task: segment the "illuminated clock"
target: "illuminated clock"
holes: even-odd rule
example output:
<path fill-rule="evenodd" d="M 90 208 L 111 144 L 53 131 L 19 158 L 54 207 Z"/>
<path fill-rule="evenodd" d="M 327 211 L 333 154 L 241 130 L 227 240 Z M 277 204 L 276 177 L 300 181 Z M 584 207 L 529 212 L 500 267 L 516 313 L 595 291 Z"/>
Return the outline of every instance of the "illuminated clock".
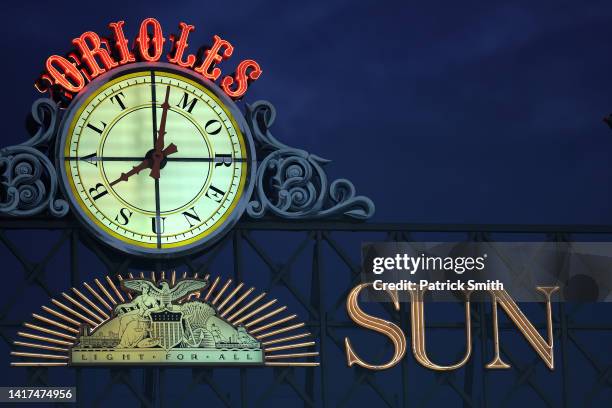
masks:
<path fill-rule="evenodd" d="M 64 191 L 76 216 L 99 238 L 108 244 L 123 251 L 139 255 L 170 256 L 187 253 L 212 244 L 231 228 L 242 214 L 253 188 L 255 157 L 250 133 L 237 106 L 212 83 L 201 77 L 171 65 L 140 63 L 110 72 L 95 79 L 71 104 L 63 119 L 57 151 L 59 172 Z"/>

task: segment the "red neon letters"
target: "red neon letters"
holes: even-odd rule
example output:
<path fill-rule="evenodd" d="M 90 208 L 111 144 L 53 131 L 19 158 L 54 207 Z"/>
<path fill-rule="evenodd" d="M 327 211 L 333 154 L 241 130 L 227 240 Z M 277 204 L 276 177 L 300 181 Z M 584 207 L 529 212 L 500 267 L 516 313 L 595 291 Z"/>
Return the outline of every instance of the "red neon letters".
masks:
<path fill-rule="evenodd" d="M 140 27 L 139 35 L 136 41 L 138 42 L 140 54 L 143 60 L 150 62 L 155 62 L 159 60 L 163 51 L 163 44 L 165 40 L 163 37 L 161 26 L 157 20 L 153 18 L 147 18 L 142 23 Z M 152 26 L 153 31 L 152 40 L 151 39 L 148 32 L 149 26 Z M 150 53 L 152 47 L 153 54 Z"/>
<path fill-rule="evenodd" d="M 60 56 L 56 55 L 51 55 L 46 62 L 46 68 L 48 73 L 55 82 L 56 83 L 65 89 L 70 92 L 78 92 L 85 86 L 85 80 L 81 73 L 71 62 Z"/>
<path fill-rule="evenodd" d="M 214 38 L 215 42 L 211 48 L 205 52 L 205 58 L 201 66 L 195 68 L 195 71 L 200 73 L 210 80 L 214 81 L 218 79 L 221 74 L 221 70 L 218 68 L 213 68 L 216 64 L 231 57 L 234 47 L 227 41 L 220 38 L 219 36 L 215 35 Z M 221 55 L 218 53 L 222 48 L 225 48 Z"/>
<path fill-rule="evenodd" d="M 119 55 L 122 60 L 118 61 L 119 65 L 123 65 L 131 62 L 135 62 L 135 57 L 130 51 L 128 47 L 128 41 L 125 36 L 123 30 L 124 21 L 117 22 L 109 23 L 109 28 L 113 29 L 113 34 L 115 42 L 115 46 Z"/>
<path fill-rule="evenodd" d="M 196 28 L 192 25 L 188 25 L 182 21 L 179 25 L 181 32 L 179 39 L 175 42 L 173 52 L 174 50 L 174 56 L 168 55 L 167 57 L 169 62 L 176 64 L 183 67 L 190 68 L 194 65 L 196 58 L 193 54 L 189 54 L 186 61 L 182 61 L 183 54 L 188 45 L 187 40 L 189 33 Z M 175 40 L 175 36 L 171 36 L 171 40 Z"/>
<path fill-rule="evenodd" d="M 253 60 L 243 60 L 238 66 L 234 78 L 227 76 L 223 78 L 221 85 L 222 88 L 226 94 L 233 98 L 239 98 L 246 92 L 249 82 L 253 81 L 259 78 L 262 72 L 262 71 L 258 64 Z M 232 91 L 231 86 L 236 81 L 236 88 Z"/>
<path fill-rule="evenodd" d="M 75 38 L 72 42 L 77 48 L 80 53 L 82 61 L 86 64 L 89 69 L 90 77 L 94 78 L 114 67 L 118 66 L 118 63 L 113 60 L 106 49 L 101 47 L 101 38 L 94 32 L 89 31 L 82 34 L 79 38 Z M 105 68 L 101 68 L 95 58 L 98 55 Z"/>
<path fill-rule="evenodd" d="M 51 97 L 61 102 L 67 102 L 92 79 L 116 67 L 137 61 L 158 62 L 162 57 L 166 40 L 159 22 L 153 18 L 147 18 L 141 22 L 138 36 L 131 48 L 137 51 L 131 52 L 129 41 L 123 32 L 124 21 L 113 22 L 109 24 L 112 36 L 109 40 L 90 30 L 72 41 L 77 50 L 66 57 L 53 55 L 48 58 L 45 65 L 45 69 L 34 85 L 41 92 L 50 92 Z M 217 65 L 231 57 L 235 49 L 230 42 L 215 35 L 213 45 L 202 54 L 201 60 L 193 53 L 187 52 L 189 32 L 196 30 L 194 26 L 181 22 L 179 26 L 180 32 L 178 36 L 170 35 L 171 50 L 166 56 L 168 62 L 191 69 L 212 81 L 218 80 L 223 72 Z M 250 58 L 239 63 L 234 74 L 223 77 L 220 84 L 224 92 L 234 99 L 239 99 L 246 93 L 249 83 L 258 79 L 262 72 L 258 63 Z"/>

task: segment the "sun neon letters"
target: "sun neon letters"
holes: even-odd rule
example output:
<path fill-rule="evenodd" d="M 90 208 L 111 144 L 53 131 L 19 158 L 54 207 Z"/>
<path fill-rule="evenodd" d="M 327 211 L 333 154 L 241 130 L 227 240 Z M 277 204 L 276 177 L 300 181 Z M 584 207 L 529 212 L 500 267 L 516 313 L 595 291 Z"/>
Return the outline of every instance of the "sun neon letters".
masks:
<path fill-rule="evenodd" d="M 222 77 L 222 70 L 217 65 L 229 59 L 233 54 L 234 46 L 228 41 L 214 34 L 212 46 L 201 53 L 188 53 L 188 36 L 196 28 L 183 22 L 179 24 L 180 35 L 171 34 L 167 43 L 160 22 L 153 18 L 148 18 L 142 21 L 135 41 L 131 45 L 124 33 L 124 21 L 110 22 L 111 39 L 105 38 L 90 30 L 71 41 L 77 49 L 66 56 L 52 55 L 46 61 L 45 70 L 37 80 L 34 87 L 42 93 L 49 92 L 52 98 L 63 105 L 67 104 L 89 81 L 116 67 L 138 61 L 158 62 L 164 54 L 164 48 L 170 43 L 170 52 L 165 55 L 168 62 L 193 70 L 211 81 L 215 81 Z M 240 62 L 233 73 L 222 78 L 220 84 L 223 91 L 233 99 L 240 99 L 246 92 L 250 82 L 257 80 L 261 75 L 262 71 L 258 63 L 250 58 Z"/>
<path fill-rule="evenodd" d="M 536 287 L 537 291 L 543 294 L 546 302 L 547 340 L 542 336 L 521 310 L 509 294 L 504 290 L 490 290 L 492 309 L 494 356 L 492 361 L 485 366 L 489 369 L 507 369 L 511 367 L 500 358 L 500 347 L 497 308 L 501 307 L 550 370 L 554 370 L 553 335 L 551 299 L 551 295 L 560 288 L 556 287 Z M 372 370 L 385 370 L 393 367 L 399 363 L 406 353 L 407 345 L 406 337 L 400 328 L 390 321 L 366 313 L 359 305 L 359 293 L 372 283 L 364 283 L 354 287 L 347 298 L 346 306 L 349 317 L 359 326 L 376 332 L 385 336 L 394 344 L 394 354 L 390 360 L 381 364 L 374 364 L 364 361 L 356 352 L 349 338 L 345 336 L 345 349 L 348 367 L 355 365 Z M 426 290 L 415 290 L 410 292 L 410 301 L 412 344 L 413 355 L 422 366 L 437 371 L 446 371 L 458 369 L 466 364 L 471 356 L 472 344 L 470 304 L 470 293 L 466 292 L 465 305 L 466 327 L 466 351 L 460 360 L 450 365 L 440 365 L 433 362 L 429 357 L 426 350 L 425 335 L 424 295 Z M 387 295 L 391 298 L 395 311 L 401 310 L 397 292 L 386 290 Z"/>

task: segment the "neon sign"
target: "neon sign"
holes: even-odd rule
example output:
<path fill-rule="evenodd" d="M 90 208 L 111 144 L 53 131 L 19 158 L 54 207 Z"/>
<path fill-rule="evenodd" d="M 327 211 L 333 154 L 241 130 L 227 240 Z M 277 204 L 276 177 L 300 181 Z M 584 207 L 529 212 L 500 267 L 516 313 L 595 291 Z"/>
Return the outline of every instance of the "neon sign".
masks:
<path fill-rule="evenodd" d="M 242 60 L 237 66 L 234 73 L 222 77 L 222 71 L 217 65 L 231 57 L 234 51 L 233 45 L 228 41 L 214 34 L 212 45 L 200 54 L 187 53 L 189 33 L 195 30 L 194 26 L 181 22 L 179 26 L 180 34 L 164 37 L 161 25 L 155 18 L 147 18 L 141 23 L 137 37 L 130 48 L 130 44 L 124 33 L 124 21 L 111 22 L 108 26 L 111 31 L 111 38 L 102 37 L 95 32 L 89 30 L 71 41 L 76 48 L 65 56 L 53 55 L 47 58 L 44 71 L 35 83 L 35 88 L 42 93 L 47 92 L 57 102 L 64 106 L 91 81 L 100 75 L 117 67 L 139 61 L 155 63 L 164 57 L 164 47 L 170 43 L 170 52 L 165 55 L 167 61 L 182 67 L 191 69 L 211 81 L 217 81 L 221 78 L 219 85 L 227 95 L 234 99 L 240 99 L 246 92 L 250 82 L 257 80 L 263 73 L 258 63 L 251 59 Z"/>

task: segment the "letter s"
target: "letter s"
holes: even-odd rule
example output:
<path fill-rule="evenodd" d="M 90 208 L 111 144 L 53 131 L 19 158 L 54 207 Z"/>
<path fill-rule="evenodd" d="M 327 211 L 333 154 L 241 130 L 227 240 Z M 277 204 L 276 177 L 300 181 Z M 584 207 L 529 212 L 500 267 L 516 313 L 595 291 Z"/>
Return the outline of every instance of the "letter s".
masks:
<path fill-rule="evenodd" d="M 387 363 L 379 365 L 368 364 L 359 357 L 352 348 L 349 338 L 345 336 L 345 343 L 347 362 L 349 367 L 355 364 L 368 369 L 375 370 L 384 370 L 393 367 L 402 359 L 406 352 L 407 343 L 405 336 L 400 327 L 389 321 L 372 316 L 364 312 L 358 305 L 358 297 L 361 290 L 371 285 L 371 282 L 354 287 L 347 298 L 347 311 L 350 318 L 360 326 L 382 334 L 388 337 L 392 342 L 394 346 L 394 355 Z M 396 292 L 387 291 L 393 302 L 395 310 L 399 310 L 400 306 L 398 296 Z"/>
<path fill-rule="evenodd" d="M 254 81 L 258 79 L 262 73 L 262 71 L 258 63 L 253 60 L 243 60 L 238 66 L 234 78 L 227 76 L 222 79 L 221 86 L 225 93 L 234 99 L 239 99 L 244 95 L 247 89 L 249 81 Z M 232 91 L 231 86 L 236 81 L 236 89 Z"/>
<path fill-rule="evenodd" d="M 478 257 L 477 259 L 476 257 L 477 270 L 483 270 L 485 266 L 484 261 L 485 258 L 483 257 Z"/>

